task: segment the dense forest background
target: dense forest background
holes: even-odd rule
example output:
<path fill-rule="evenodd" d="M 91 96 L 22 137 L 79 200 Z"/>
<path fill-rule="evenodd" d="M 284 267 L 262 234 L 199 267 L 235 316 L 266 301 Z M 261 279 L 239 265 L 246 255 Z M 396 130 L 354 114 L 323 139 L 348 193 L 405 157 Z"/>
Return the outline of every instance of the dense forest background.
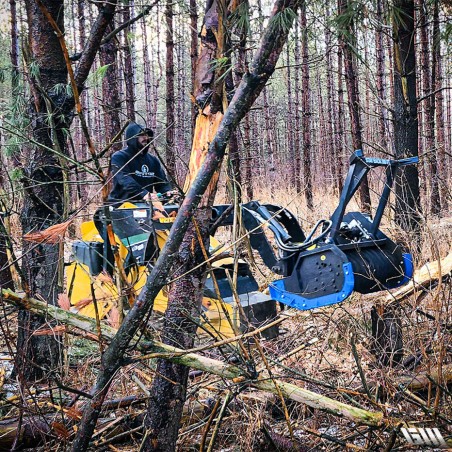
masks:
<path fill-rule="evenodd" d="M 403 450 L 408 440 L 399 429 L 410 426 L 437 428 L 449 442 L 451 433 L 452 329 L 451 278 L 452 130 L 452 6 L 448 0 L 344 0 L 308 3 L 303 0 L 243 0 L 171 1 L 8 0 L 0 9 L 0 451 L 39 446 L 46 450 L 192 450 Z M 367 155 L 388 159 L 419 156 L 419 164 L 401 168 L 382 224 L 385 232 L 414 253 L 415 279 L 400 290 L 369 295 L 354 294 L 349 302 L 315 311 L 278 311 L 279 338 L 266 341 L 252 328 L 232 339 L 195 333 L 205 310 L 201 304 L 207 274 L 214 274 L 209 260 L 210 205 L 256 199 L 289 208 L 307 232 L 318 219 L 328 218 L 337 205 L 351 155 L 359 148 Z M 147 270 L 146 288 L 138 294 L 129 282 L 117 257 L 114 237 L 108 237 L 117 267 L 113 275 L 99 275 L 117 287 L 114 316 L 86 318 L 72 312 L 66 275 L 72 241 L 80 238 L 78 228 L 103 204 L 111 187 L 110 156 L 123 147 L 124 128 L 132 121 L 154 129 L 154 151 L 184 199 L 165 247 Z M 247 259 L 263 293 L 274 276 L 249 252 L 238 227 L 219 232 L 237 271 L 239 259 Z M 363 184 L 352 204 L 365 212 L 374 214 L 386 174 L 375 170 Z M 162 287 L 170 307 L 163 316 L 152 313 L 154 300 Z M 435 445 L 441 438 L 429 436 L 423 444 Z"/>
<path fill-rule="evenodd" d="M 394 77 L 393 20 L 404 20 L 403 10 L 383 2 L 349 2 L 309 4 L 292 29 L 273 78 L 241 125 L 237 135 L 237 155 L 240 162 L 240 181 L 248 198 L 276 195 L 280 189 L 302 199 L 311 191 L 337 193 L 345 173 L 348 159 L 358 142 L 368 155 L 389 156 L 395 153 L 393 133 Z M 160 2 L 150 3 L 120 4 L 109 31 L 114 33 L 101 48 L 81 96 L 83 110 L 94 146 L 103 155 L 102 164 L 107 168 L 110 152 L 121 147 L 120 133 L 127 120 L 136 120 L 155 130 L 158 151 L 178 184 L 183 184 L 191 148 L 193 124 L 192 80 L 197 50 L 197 29 L 200 25 L 204 5 L 175 2 L 169 6 Z M 447 212 L 450 195 L 450 182 L 451 104 L 450 41 L 449 6 L 441 2 L 417 2 L 415 19 L 416 85 L 418 107 L 421 190 L 424 214 Z M 16 7 L 13 1 L 14 23 L 8 22 L 9 13 L 4 9 L 1 36 L 2 55 L 1 84 L 3 165 L 15 181 L 20 179 L 20 161 L 27 158 L 23 145 L 31 126 L 27 113 L 29 97 L 27 79 L 36 67 L 27 55 L 25 11 L 20 1 Z M 233 34 L 232 65 L 228 73 L 235 85 L 243 73 L 257 45 L 271 5 L 258 2 L 249 6 L 245 3 L 235 12 L 249 38 Z M 97 4 L 89 2 L 72 2 L 65 7 L 65 35 L 69 54 L 75 61 L 85 45 L 87 33 L 96 18 Z M 70 139 L 69 153 L 72 159 L 83 163 L 91 157 L 77 117 L 66 133 Z M 83 174 L 82 182 L 72 175 L 72 198 L 78 207 L 94 196 L 98 187 L 89 186 L 90 175 Z M 355 86 L 350 88 L 346 83 L 352 76 Z M 63 93 L 68 87 L 62 84 L 59 88 Z M 270 193 L 262 193 L 262 188 L 269 189 Z"/>

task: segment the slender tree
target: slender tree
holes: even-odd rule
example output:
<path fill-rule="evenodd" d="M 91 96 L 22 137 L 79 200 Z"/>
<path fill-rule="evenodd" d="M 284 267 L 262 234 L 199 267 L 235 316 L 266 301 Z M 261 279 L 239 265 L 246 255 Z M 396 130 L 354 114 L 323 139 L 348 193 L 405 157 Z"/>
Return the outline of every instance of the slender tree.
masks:
<path fill-rule="evenodd" d="M 295 114 L 294 115 L 294 179 L 296 191 L 297 193 L 301 193 L 302 189 L 301 164 L 301 142 L 302 138 L 301 133 L 301 117 L 300 113 L 301 109 L 300 94 L 300 72 L 299 68 L 301 64 L 300 39 L 299 38 L 299 21 L 296 21 L 295 28 L 295 37 L 294 60 L 295 64 L 294 89 L 295 94 L 294 105 Z"/>
<path fill-rule="evenodd" d="M 354 19 L 355 13 L 353 9 L 354 4 L 348 0 L 339 0 L 338 4 L 339 20 L 340 20 L 339 35 L 340 45 L 342 49 L 344 60 L 345 79 L 346 83 L 352 136 L 353 149 L 363 149 L 362 126 L 360 112 L 360 102 L 358 86 L 358 78 L 356 62 L 356 36 L 354 26 Z M 371 202 L 367 176 L 362 182 L 359 189 L 359 196 L 361 209 L 366 212 L 370 212 Z"/>
<path fill-rule="evenodd" d="M 129 26 L 124 29 L 123 46 L 124 75 L 127 118 L 132 121 L 136 121 L 135 108 L 135 70 L 133 62 L 131 40 L 129 36 L 131 30 L 131 26 Z M 130 0 L 126 0 L 122 17 L 125 24 L 131 21 L 131 13 L 132 3 Z"/>
<path fill-rule="evenodd" d="M 434 99 L 435 121 L 435 149 L 437 157 L 438 167 L 438 175 L 436 176 L 439 180 L 440 202 L 442 211 L 448 211 L 448 197 L 450 196 L 447 189 L 447 183 L 448 179 L 445 148 L 445 132 L 444 113 L 443 78 L 442 65 L 441 42 L 439 14 L 439 0 L 435 0 L 433 7 L 433 23 L 432 44 L 433 48 L 432 55 L 432 86 L 435 91 Z"/>
<path fill-rule="evenodd" d="M 422 92 L 424 99 L 422 102 L 423 108 L 420 113 L 422 114 L 423 144 L 424 154 L 427 155 L 428 175 L 428 179 L 430 187 L 429 199 L 430 203 L 430 212 L 436 215 L 441 211 L 439 189 L 439 181 L 437 155 L 435 147 L 435 97 L 431 94 L 434 84 L 432 78 L 434 75 L 434 68 L 431 62 L 430 56 L 432 53 L 429 43 L 427 13 L 427 3 L 423 0 L 419 0 L 419 7 L 420 57 L 420 65 L 422 84 Z"/>
<path fill-rule="evenodd" d="M 39 0 L 26 3 L 29 54 L 27 59 L 31 96 L 30 111 L 33 139 L 32 145 L 25 150 L 28 154 L 22 169 L 24 174 L 22 182 L 26 193 L 21 218 L 23 233 L 41 230 L 65 220 L 65 189 L 64 158 L 58 157 L 66 153 L 65 134 L 73 117 L 75 98 L 67 94 L 68 66 L 60 39 L 64 37 L 64 4 L 62 0 Z M 57 367 L 61 357 L 59 344 L 54 335 L 33 335 L 33 332 L 47 324 L 44 318 L 21 311 L 19 315 L 18 346 L 18 357 L 15 372 L 30 380 L 41 378 Z M 24 242 L 23 270 L 27 294 L 42 297 L 52 304 L 56 304 L 58 295 L 62 290 L 61 246 L 42 242 L 38 244 Z M 82 90 L 103 36 L 113 16 L 116 3 L 112 0 L 101 7 L 92 28 L 90 37 L 75 70 L 72 91 Z"/>
<path fill-rule="evenodd" d="M 167 0 L 165 12 L 166 28 L 166 150 L 165 154 L 167 167 L 170 173 L 174 178 L 175 174 L 175 152 L 174 148 L 175 140 L 175 113 L 174 115 L 175 105 L 174 78 L 174 48 L 173 25 L 173 0 Z"/>
<path fill-rule="evenodd" d="M 335 127 L 337 119 L 337 104 L 334 100 L 334 73 L 335 71 L 333 65 L 333 41 L 330 26 L 327 24 L 325 31 L 326 63 L 327 107 L 327 122 L 326 126 L 327 148 L 327 152 L 332 155 L 332 159 L 328 159 L 330 163 L 329 169 L 332 176 L 335 189 L 339 191 L 338 181 L 342 178 L 342 159 L 338 152 L 337 145 L 335 138 Z M 325 8 L 325 14 L 328 20 L 330 19 L 331 13 L 328 5 L 326 3 Z"/>
<path fill-rule="evenodd" d="M 100 60 L 102 65 L 107 67 L 106 73 L 102 80 L 102 104 L 104 115 L 104 124 L 105 132 L 104 136 L 107 144 L 109 144 L 121 129 L 120 113 L 121 109 L 121 102 L 119 92 L 118 69 L 118 56 L 117 37 L 115 36 L 103 44 L 100 49 Z M 114 27 L 113 19 L 106 32 L 109 33 L 113 31 Z M 112 147 L 112 150 L 117 150 L 120 146 L 119 142 Z"/>
<path fill-rule="evenodd" d="M 418 129 L 416 83 L 415 37 L 414 14 L 414 0 L 395 0 L 393 7 L 392 19 L 393 23 L 394 67 L 394 136 L 396 157 L 400 158 L 418 155 Z M 409 165 L 400 169 L 396 182 L 396 220 L 404 229 L 413 233 L 418 237 L 419 231 L 421 209 L 420 204 L 419 181 L 418 169 L 416 165 Z"/>
<path fill-rule="evenodd" d="M 24 233 L 37 229 L 44 229 L 63 220 L 63 174 L 60 159 L 48 149 L 64 150 L 64 137 L 63 132 L 68 126 L 62 109 L 67 107 L 57 86 L 64 86 L 67 82 L 67 68 L 57 35 L 37 2 L 27 2 L 26 6 L 29 31 L 28 40 L 31 56 L 26 64 L 35 66 L 35 70 L 30 71 L 31 90 L 33 97 L 30 102 L 34 140 L 46 147 L 37 146 L 26 151 L 31 156 L 23 167 L 25 196 L 21 220 Z M 40 378 L 59 366 L 61 357 L 59 343 L 53 336 L 33 336 L 33 332 L 40 328 L 46 322 L 40 317 L 21 310 L 19 318 L 17 366 L 15 370 L 28 380 L 32 380 Z M 26 292 L 45 298 L 50 304 L 56 304 L 58 294 L 63 289 L 55 284 L 60 256 L 58 246 L 46 244 L 37 245 L 24 242 L 24 250 L 23 269 L 28 287 Z M 63 1 L 48 1 L 41 3 L 57 22 L 60 30 L 64 31 L 64 8 Z M 50 114 L 51 120 L 50 127 L 47 120 Z"/>
<path fill-rule="evenodd" d="M 301 68 L 302 76 L 302 119 L 303 141 L 303 178 L 305 198 L 308 210 L 312 210 L 313 206 L 313 196 L 311 150 L 311 106 L 309 80 L 309 64 L 308 41 L 308 34 L 306 12 L 306 2 L 302 0 L 300 10 L 301 43 L 302 51 L 302 64 Z"/>
<path fill-rule="evenodd" d="M 379 112 L 378 117 L 378 121 L 379 141 L 382 148 L 386 151 L 388 146 L 387 133 L 387 111 L 385 107 L 386 97 L 385 72 L 386 74 L 385 66 L 384 37 L 383 29 L 384 25 L 383 8 L 383 0 L 377 0 L 376 8 L 377 6 L 376 15 L 377 22 L 376 37 L 376 61 L 377 63 L 376 80 L 378 101 L 377 102 Z"/>
<path fill-rule="evenodd" d="M 343 52 L 340 44 L 337 49 L 337 113 L 335 117 L 335 145 L 337 152 L 339 168 L 342 168 L 344 160 L 344 145 L 345 141 L 344 128 L 344 99 L 343 76 Z M 337 185 L 340 193 L 342 191 L 343 185 L 343 174 L 338 169 L 337 178 Z"/>
<path fill-rule="evenodd" d="M 195 78 L 196 64 L 198 53 L 198 23 L 197 4 L 196 0 L 190 0 L 189 8 L 190 16 L 190 49 L 191 71 L 191 89 L 194 93 Z M 194 127 L 197 112 L 196 105 L 193 105 L 192 112 L 192 127 Z"/>

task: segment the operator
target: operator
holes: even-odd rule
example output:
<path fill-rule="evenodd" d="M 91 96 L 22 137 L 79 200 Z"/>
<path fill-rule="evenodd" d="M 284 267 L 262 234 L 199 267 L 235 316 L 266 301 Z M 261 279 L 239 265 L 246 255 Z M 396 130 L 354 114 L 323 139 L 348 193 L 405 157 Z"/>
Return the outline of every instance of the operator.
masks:
<path fill-rule="evenodd" d="M 156 193 L 166 193 L 171 192 L 171 186 L 167 179 L 166 175 L 158 158 L 148 153 L 149 148 L 153 137 L 153 131 L 140 125 L 135 123 L 130 123 L 126 129 L 125 136 L 127 146 L 123 149 L 114 153 L 111 158 L 111 168 L 113 175 L 113 187 L 107 201 L 117 205 L 125 201 L 157 201 L 158 198 Z"/>

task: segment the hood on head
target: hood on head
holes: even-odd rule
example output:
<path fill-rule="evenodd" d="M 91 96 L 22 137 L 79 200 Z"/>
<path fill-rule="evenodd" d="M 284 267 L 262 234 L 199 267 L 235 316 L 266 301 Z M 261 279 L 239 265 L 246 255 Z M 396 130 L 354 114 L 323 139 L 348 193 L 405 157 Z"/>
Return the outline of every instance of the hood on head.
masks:
<path fill-rule="evenodd" d="M 139 124 L 135 123 L 130 123 L 127 127 L 125 131 L 125 138 L 128 148 L 133 151 L 137 151 L 139 149 L 137 139 L 140 134 L 145 131 L 150 131 L 152 137 L 152 131 L 149 129 Z"/>

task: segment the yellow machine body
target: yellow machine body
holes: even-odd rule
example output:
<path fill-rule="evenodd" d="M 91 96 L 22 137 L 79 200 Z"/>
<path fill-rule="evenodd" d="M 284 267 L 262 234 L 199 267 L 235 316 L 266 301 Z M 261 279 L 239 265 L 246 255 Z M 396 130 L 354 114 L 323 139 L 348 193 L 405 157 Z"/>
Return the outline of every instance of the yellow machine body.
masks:
<path fill-rule="evenodd" d="M 66 267 L 67 291 L 73 310 L 85 316 L 102 318 L 106 317 L 113 307 L 117 306 L 121 291 L 119 285 L 119 277 L 117 284 L 109 274 L 102 272 L 96 275 L 91 275 L 88 265 L 75 261 Z M 239 329 L 240 323 L 238 312 L 235 306 L 220 299 L 204 297 L 202 301 L 203 315 L 203 328 L 221 337 L 233 337 Z M 146 265 L 134 266 L 127 276 L 128 283 L 134 290 L 137 296 L 145 285 L 148 274 Z M 81 223 L 81 239 L 85 242 L 104 242 L 93 220 Z M 166 287 L 160 291 L 155 300 L 153 310 L 162 314 L 166 310 L 168 301 Z M 163 248 L 169 233 L 169 230 L 156 230 L 156 236 L 159 249 Z M 123 263 L 129 251 L 119 238 L 115 235 L 116 242 L 120 259 Z M 211 248 L 219 248 L 220 244 L 215 238 L 211 237 Z M 120 207 L 129 208 L 134 204 L 126 203 Z M 162 222 L 167 222 L 173 220 L 165 217 Z M 215 265 L 225 264 L 223 259 Z M 232 262 L 232 258 L 227 260 Z"/>

